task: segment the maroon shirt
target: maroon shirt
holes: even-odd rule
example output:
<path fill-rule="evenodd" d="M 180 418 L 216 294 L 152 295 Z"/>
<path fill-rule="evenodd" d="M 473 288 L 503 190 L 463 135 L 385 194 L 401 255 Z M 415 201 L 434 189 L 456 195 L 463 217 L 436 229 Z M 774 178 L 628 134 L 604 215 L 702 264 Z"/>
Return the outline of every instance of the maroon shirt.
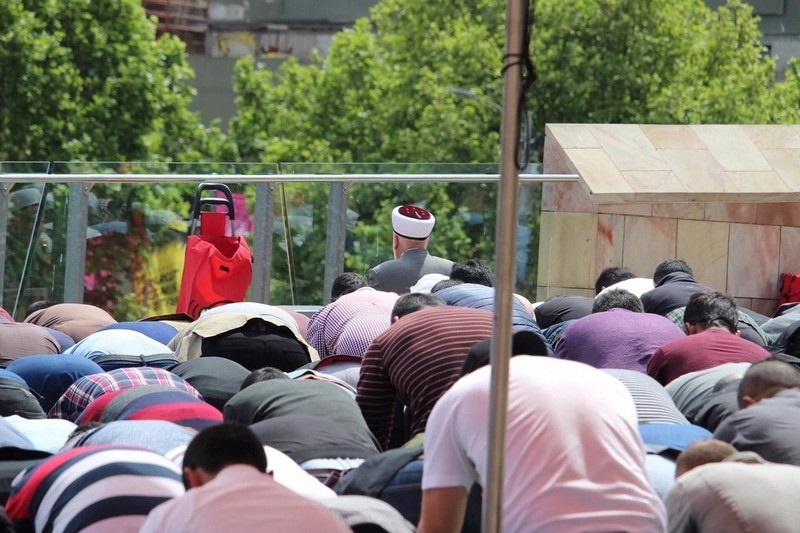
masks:
<path fill-rule="evenodd" d="M 647 367 L 647 373 L 652 377 L 664 385 L 687 373 L 708 369 L 726 363 L 757 362 L 770 356 L 769 352 L 757 344 L 721 328 L 713 327 L 702 332 L 669 342 L 658 348 L 651 358 Z"/>
<path fill-rule="evenodd" d="M 476 342 L 491 338 L 493 330 L 493 314 L 487 311 L 460 307 L 443 306 L 423 309 L 402 317 L 374 340 L 364 355 L 357 391 L 357 401 L 368 426 L 384 449 L 388 444 L 391 429 L 394 403 L 396 399 L 410 408 L 412 414 L 411 427 L 412 434 L 423 432 L 429 415 L 438 398 L 458 379 L 461 367 L 470 347 Z"/>

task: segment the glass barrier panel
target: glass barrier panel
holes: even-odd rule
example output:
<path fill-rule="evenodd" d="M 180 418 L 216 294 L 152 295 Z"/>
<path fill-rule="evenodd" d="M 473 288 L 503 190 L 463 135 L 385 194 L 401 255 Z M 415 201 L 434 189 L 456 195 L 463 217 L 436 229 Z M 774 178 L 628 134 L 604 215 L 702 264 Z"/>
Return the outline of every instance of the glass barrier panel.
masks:
<path fill-rule="evenodd" d="M 343 269 L 367 276 L 370 268 L 392 257 L 391 209 L 402 203 L 414 203 L 429 208 L 438 220 L 429 245 L 431 253 L 456 261 L 477 257 L 494 268 L 497 181 L 446 182 L 435 179 L 439 174 L 496 174 L 497 164 L 291 163 L 276 164 L 123 162 L 58 162 L 29 171 L 78 174 L 87 173 L 126 173 L 135 181 L 136 174 L 210 174 L 204 181 L 214 181 L 214 174 L 260 175 L 325 174 L 346 174 L 346 225 Z M 170 182 L 166 176 L 163 182 L 143 183 L 95 182 L 89 187 L 84 302 L 105 308 L 121 321 L 175 312 L 197 182 Z M 272 183 L 272 250 L 269 256 L 271 305 L 320 305 L 325 301 L 324 276 L 327 259 L 330 183 L 309 180 Z M 30 205 L 34 214 L 19 209 L 9 197 L 9 233 L 3 305 L 9 312 L 16 305 L 18 318 L 32 302 L 47 299 L 63 302 L 69 187 L 65 183 L 48 183 L 44 208 L 38 228 L 34 229 L 39 202 Z M 517 292 L 531 298 L 535 296 L 541 183 L 522 183 L 519 190 L 520 205 L 517 246 Z M 255 227 L 256 197 L 254 182 L 227 183 L 233 193 L 236 212 L 231 228 L 235 234 L 245 236 L 252 250 L 254 237 L 266 228 Z M 362 181 L 353 178 L 359 174 L 410 174 L 431 176 L 429 180 L 379 182 L 379 178 Z M 19 303 L 16 294 L 32 234 L 34 244 Z M 35 189 L 41 195 L 44 184 L 14 184 L 13 190 Z"/>

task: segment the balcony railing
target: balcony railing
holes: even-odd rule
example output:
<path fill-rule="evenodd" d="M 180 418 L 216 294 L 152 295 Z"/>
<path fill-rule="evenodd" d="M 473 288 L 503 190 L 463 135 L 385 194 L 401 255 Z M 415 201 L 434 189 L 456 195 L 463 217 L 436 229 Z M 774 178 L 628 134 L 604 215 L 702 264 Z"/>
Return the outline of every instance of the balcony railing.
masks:
<path fill-rule="evenodd" d="M 478 257 L 492 264 L 495 256 L 494 235 L 497 165 L 407 164 L 241 164 L 227 163 L 159 164 L 140 163 L 0 162 L 0 190 L 8 201 L 0 201 L 0 270 L 4 308 L 21 318 L 30 302 L 43 299 L 92 303 L 108 309 L 120 319 L 174 313 L 192 197 L 196 185 L 204 180 L 229 184 L 239 205 L 233 229 L 247 237 L 254 254 L 254 273 L 249 300 L 290 305 L 318 305 L 326 302 L 334 278 L 346 269 L 366 274 L 369 268 L 391 257 L 391 229 L 388 222 L 393 202 L 425 203 L 435 210 L 438 225 L 431 242 L 432 251 L 449 250 L 455 260 Z M 578 179 L 571 175 L 533 174 L 520 175 L 520 209 L 516 252 L 518 291 L 535 286 L 540 183 Z"/>

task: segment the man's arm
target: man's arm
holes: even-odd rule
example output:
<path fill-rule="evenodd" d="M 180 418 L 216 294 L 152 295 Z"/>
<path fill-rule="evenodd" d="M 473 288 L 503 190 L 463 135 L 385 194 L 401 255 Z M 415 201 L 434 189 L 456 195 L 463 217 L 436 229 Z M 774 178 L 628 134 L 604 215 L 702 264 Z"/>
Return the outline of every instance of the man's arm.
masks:
<path fill-rule="evenodd" d="M 382 346 L 374 342 L 366 351 L 362 360 L 356 398 L 357 403 L 368 426 L 384 451 L 387 448 L 391 431 L 393 418 L 393 409 L 397 394 L 383 367 L 381 355 Z"/>
<path fill-rule="evenodd" d="M 451 533 L 460 531 L 463 525 L 468 499 L 468 492 L 463 486 L 454 487 L 434 488 L 423 491 L 420 522 L 417 529 L 418 533 Z"/>

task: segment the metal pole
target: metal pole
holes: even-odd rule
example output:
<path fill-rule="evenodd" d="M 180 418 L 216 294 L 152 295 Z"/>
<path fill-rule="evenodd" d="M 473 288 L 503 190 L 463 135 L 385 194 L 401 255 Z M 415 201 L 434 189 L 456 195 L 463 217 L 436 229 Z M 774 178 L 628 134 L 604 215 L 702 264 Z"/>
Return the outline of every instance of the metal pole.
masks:
<path fill-rule="evenodd" d="M 255 230 L 253 236 L 253 250 L 254 264 L 251 297 L 253 301 L 268 304 L 270 297 L 270 285 L 272 266 L 273 225 L 274 217 L 274 195 L 275 183 L 256 183 L 255 216 Z"/>
<path fill-rule="evenodd" d="M 347 215 L 347 186 L 343 183 L 331 183 L 329 196 L 326 251 L 325 259 L 323 304 L 330 303 L 330 295 L 334 279 L 343 272 L 345 251 Z"/>
<path fill-rule="evenodd" d="M 0 186 L 0 307 L 2 307 L 5 293 L 5 266 L 7 254 L 7 242 L 8 220 L 9 209 L 8 208 L 8 197 L 10 190 L 10 184 L 3 182 Z"/>
<path fill-rule="evenodd" d="M 491 383 L 487 478 L 484 490 L 482 529 L 485 533 L 499 533 L 502 529 L 502 513 L 506 427 L 508 396 L 508 377 L 511 346 L 513 292 L 515 281 L 515 248 L 517 236 L 517 189 L 519 178 L 516 158 L 520 124 L 519 117 L 521 95 L 521 65 L 519 61 L 523 54 L 525 10 L 527 4 L 521 0 L 509 0 L 507 12 L 507 34 L 504 73 L 503 114 L 501 133 L 501 149 L 500 180 L 497 207 L 496 247 L 497 273 L 494 328 L 491 346 Z"/>
<path fill-rule="evenodd" d="M 88 220 L 88 200 L 89 184 L 77 182 L 69 185 L 70 192 L 69 196 L 67 240 L 65 257 L 64 303 L 83 303 L 84 297 L 84 284 L 86 253 L 86 240 Z"/>

